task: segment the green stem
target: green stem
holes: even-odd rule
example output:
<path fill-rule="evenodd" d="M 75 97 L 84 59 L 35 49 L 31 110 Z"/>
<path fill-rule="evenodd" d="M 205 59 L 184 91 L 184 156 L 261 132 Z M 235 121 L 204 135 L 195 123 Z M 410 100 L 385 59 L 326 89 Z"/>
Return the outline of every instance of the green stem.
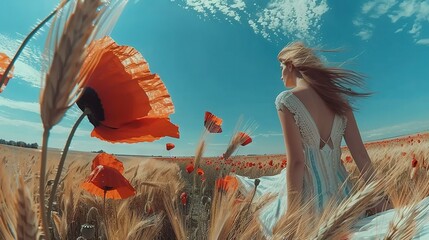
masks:
<path fill-rule="evenodd" d="M 47 149 L 48 141 L 50 130 L 45 128 L 43 134 L 42 152 L 40 169 L 39 178 L 39 194 L 40 214 L 41 214 L 43 233 L 44 231 L 46 240 L 50 240 L 50 233 L 49 231 L 47 217 L 45 209 L 45 181 L 47 157 Z"/>
<path fill-rule="evenodd" d="M 89 110 L 85 109 L 85 110 L 77 120 L 76 122 L 72 128 L 62 152 L 62 155 L 60 161 L 58 165 L 56 176 L 51 190 L 50 197 L 48 203 L 48 211 L 47 209 L 48 217 L 48 222 L 51 226 L 51 215 L 52 207 L 55 196 L 64 165 L 67 154 L 73 137 L 78 127 L 84 118 L 89 112 Z"/>
<path fill-rule="evenodd" d="M 64 3 L 59 5 L 54 11 L 52 11 L 50 15 L 49 15 L 40 23 L 29 33 L 21 44 L 18 50 L 11 61 L 11 62 L 6 69 L 0 81 L 0 89 L 6 79 L 8 74 L 14 65 L 15 61 L 16 61 L 23 50 L 24 48 L 38 30 L 56 14 L 69 0 L 65 0 L 65 2 Z"/>

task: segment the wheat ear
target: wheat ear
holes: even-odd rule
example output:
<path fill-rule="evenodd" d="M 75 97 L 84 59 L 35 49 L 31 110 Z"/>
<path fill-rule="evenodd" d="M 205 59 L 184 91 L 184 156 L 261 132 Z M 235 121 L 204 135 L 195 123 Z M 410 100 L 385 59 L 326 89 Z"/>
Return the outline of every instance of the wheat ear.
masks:
<path fill-rule="evenodd" d="M 342 237 L 346 231 L 361 214 L 367 209 L 368 205 L 372 205 L 379 201 L 383 193 L 383 189 L 384 185 L 382 180 L 376 180 L 369 183 L 361 190 L 357 192 L 344 201 L 332 212 L 328 215 L 326 219 L 322 219 L 322 223 L 319 225 L 318 230 L 308 239 L 336 239 L 336 237 Z"/>
<path fill-rule="evenodd" d="M 70 15 L 66 23 L 61 37 L 57 45 L 54 46 L 55 50 L 49 70 L 46 75 L 45 85 L 42 92 L 40 101 L 41 107 L 41 117 L 45 129 L 49 129 L 59 122 L 72 101 L 75 97 L 74 90 L 79 84 L 79 79 L 77 78 L 85 56 L 85 47 L 95 28 L 94 22 L 99 18 L 101 11 L 97 10 L 102 6 L 100 0 L 77 1 L 74 11 Z M 48 38 L 52 38 L 52 29 Z"/>
<path fill-rule="evenodd" d="M 75 97 L 73 90 L 79 85 L 77 76 L 83 62 L 86 45 L 95 28 L 94 23 L 99 17 L 101 12 L 99 9 L 102 4 L 100 0 L 89 0 L 81 1 L 77 0 L 73 10 L 65 23 L 61 37 L 58 44 L 54 44 L 55 50 L 50 68 L 46 76 L 46 81 L 42 92 L 40 101 L 42 122 L 44 127 L 42 153 L 39 184 L 39 196 L 40 200 L 42 224 L 47 240 L 50 240 L 48 229 L 50 223 L 51 213 L 45 213 L 45 179 L 47 152 L 47 145 L 50 129 L 59 122 L 65 112 L 69 107 L 70 103 Z M 51 28 L 47 43 L 50 43 L 52 39 L 52 34 L 55 28 Z M 56 32 L 60 26 L 55 21 L 53 25 L 57 27 Z"/>
<path fill-rule="evenodd" d="M 415 233 L 416 229 L 416 223 L 415 219 L 419 212 L 415 203 L 409 206 L 405 206 L 397 210 L 397 212 L 393 220 L 389 225 L 388 231 L 386 235 L 383 239 L 387 240 L 400 239 L 411 239 Z"/>
<path fill-rule="evenodd" d="M 19 187 L 17 191 L 15 208 L 17 221 L 17 239 L 34 239 L 32 240 L 38 239 L 39 232 L 38 231 L 38 226 L 36 214 L 34 210 L 36 208 L 32 200 L 28 187 L 26 186 L 22 177 L 19 177 Z"/>

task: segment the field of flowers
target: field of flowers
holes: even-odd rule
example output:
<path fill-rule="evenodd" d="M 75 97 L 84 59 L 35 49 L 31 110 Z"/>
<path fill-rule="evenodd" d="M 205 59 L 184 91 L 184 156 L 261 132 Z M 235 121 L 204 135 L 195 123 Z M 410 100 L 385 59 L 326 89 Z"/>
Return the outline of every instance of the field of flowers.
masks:
<path fill-rule="evenodd" d="M 236 237 L 242 239 L 250 235 L 255 239 L 264 239 L 255 216 L 264 201 L 252 201 L 251 197 L 240 194 L 234 174 L 238 174 L 255 178 L 280 172 L 288 163 L 284 155 L 242 156 L 232 156 L 226 160 L 221 157 L 203 157 L 199 160 L 194 157 L 179 158 L 169 157 L 151 159 L 142 157 L 116 156 L 123 164 L 123 174 L 135 190 L 135 195 L 124 199 L 105 199 L 85 190 L 82 186 L 92 171 L 91 164 L 97 153 L 70 152 L 55 200 L 52 214 L 54 223 L 51 236 L 57 239 L 120 239 L 118 238 L 136 239 L 231 239 Z M 18 231 L 24 229 L 38 231 L 37 209 L 38 169 L 41 151 L 10 146 L 0 145 L 0 153 L 2 157 L 0 204 L 1 202 L 0 232 L 3 239 L 14 239 Z M 365 144 L 379 175 L 392 169 L 398 171 L 397 178 L 389 182 L 390 187 L 387 192 L 396 208 L 412 203 L 429 195 L 428 188 L 424 186 L 428 178 L 428 157 L 429 133 L 424 133 L 369 143 Z M 60 152 L 49 152 L 46 190 L 48 195 L 55 175 L 55 164 L 60 156 Z M 347 148 L 343 148 L 342 160 L 354 179 L 358 180 L 358 172 Z M 200 162 L 199 167 L 194 167 L 196 160 Z M 19 220 L 20 215 L 27 221 Z"/>

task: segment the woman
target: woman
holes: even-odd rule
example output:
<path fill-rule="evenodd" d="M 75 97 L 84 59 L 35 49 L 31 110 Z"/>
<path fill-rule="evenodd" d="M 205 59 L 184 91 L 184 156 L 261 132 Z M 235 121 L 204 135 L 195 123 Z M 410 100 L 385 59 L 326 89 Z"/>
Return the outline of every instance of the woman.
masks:
<path fill-rule="evenodd" d="M 262 177 L 255 196 L 261 196 L 267 193 L 278 193 L 278 198 L 270 204 L 261 212 L 260 217 L 266 233 L 270 234 L 279 217 L 286 213 L 291 214 L 294 209 L 299 209 L 306 204 L 312 214 L 320 216 L 329 201 L 334 200 L 338 203 L 348 196 L 353 188 L 352 184 L 348 179 L 348 174 L 341 162 L 341 142 L 343 137 L 364 180 L 369 181 L 374 174 L 374 170 L 367 152 L 362 141 L 349 100 L 350 97 L 368 96 L 369 94 L 355 92 L 346 86 L 362 86 L 363 80 L 360 74 L 345 69 L 326 67 L 311 49 L 300 42 L 295 42 L 285 47 L 278 55 L 284 85 L 292 90 L 281 92 L 277 97 L 275 103 L 283 132 L 284 140 L 287 151 L 287 168 L 278 175 L 269 177 Z M 386 196 L 382 201 L 368 212 L 375 213 L 391 207 Z M 243 191 L 252 189 L 252 180 L 238 175 Z"/>

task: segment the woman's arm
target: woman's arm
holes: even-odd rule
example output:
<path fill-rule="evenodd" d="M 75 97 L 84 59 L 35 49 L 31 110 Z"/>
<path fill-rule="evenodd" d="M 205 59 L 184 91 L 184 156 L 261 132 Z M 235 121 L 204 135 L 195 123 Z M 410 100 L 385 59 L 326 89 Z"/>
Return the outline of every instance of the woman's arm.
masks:
<path fill-rule="evenodd" d="M 346 114 L 347 120 L 347 124 L 344 135 L 345 141 L 356 164 L 362 176 L 365 181 L 369 181 L 375 177 L 375 171 L 367 151 L 364 145 L 352 110 L 349 110 Z M 385 196 L 384 200 L 368 211 L 372 214 L 386 210 L 392 208 L 388 198 Z"/>
<path fill-rule="evenodd" d="M 300 207 L 302 190 L 303 186 L 304 166 L 304 155 L 302 145 L 300 132 L 298 127 L 295 122 L 293 115 L 290 111 L 285 108 L 281 108 L 283 109 L 278 111 L 279 119 L 282 127 L 285 144 L 287 151 L 287 168 L 286 172 L 287 176 L 287 209 L 297 209 Z"/>
<path fill-rule="evenodd" d="M 374 169 L 371 161 L 363 142 L 352 110 L 350 110 L 346 113 L 347 121 L 347 125 L 345 130 L 344 137 L 345 141 L 356 164 L 364 180 L 366 181 L 370 180 L 370 178 L 374 177 Z"/>

